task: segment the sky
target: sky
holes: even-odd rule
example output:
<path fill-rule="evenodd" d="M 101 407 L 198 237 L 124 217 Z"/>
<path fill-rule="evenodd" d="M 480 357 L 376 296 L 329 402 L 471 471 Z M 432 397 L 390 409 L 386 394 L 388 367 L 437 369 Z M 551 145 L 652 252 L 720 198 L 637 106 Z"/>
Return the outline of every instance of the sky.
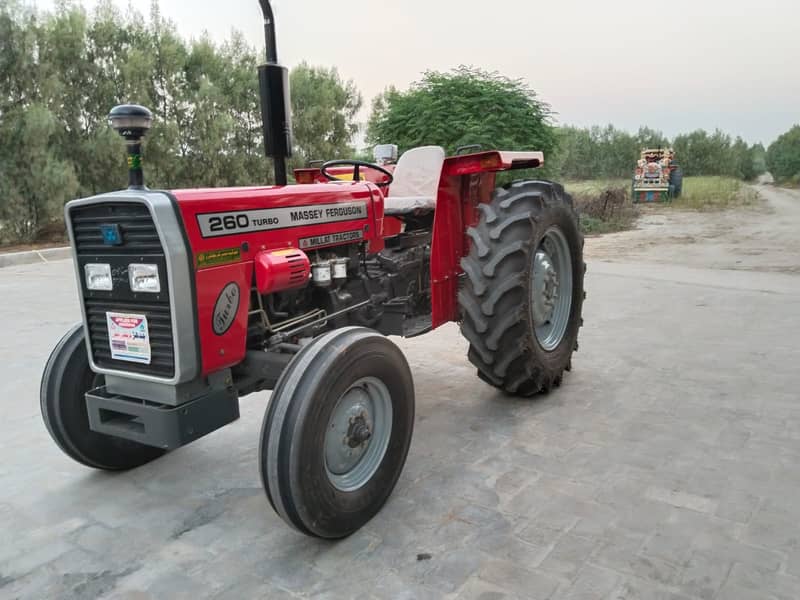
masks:
<path fill-rule="evenodd" d="M 611 124 L 631 132 L 646 124 L 670 136 L 700 128 L 711 130 L 718 128 L 752 142 L 769 143 L 800 120 L 800 3 L 795 0 L 668 0 L 622 0 L 537 2 L 532 0 L 496 0 L 492 2 L 469 0 L 398 0 L 394 2 L 357 0 L 272 0 L 276 19 L 279 62 L 291 67 L 303 60 L 315 65 L 336 66 L 343 77 L 355 80 L 368 108 L 370 99 L 390 84 L 403 90 L 426 70 L 447 70 L 464 63 L 525 80 L 556 112 L 557 123 L 583 126 Z M 160 0 L 162 15 L 173 20 L 183 35 L 196 38 L 206 30 L 213 40 L 224 41 L 234 29 L 240 30 L 252 44 L 263 48 L 263 28 L 258 0 L 226 0 L 222 2 Z M 51 8 L 53 0 L 35 0 L 39 8 Z M 83 0 L 89 8 L 96 0 Z M 124 7 L 128 0 L 114 0 Z"/>

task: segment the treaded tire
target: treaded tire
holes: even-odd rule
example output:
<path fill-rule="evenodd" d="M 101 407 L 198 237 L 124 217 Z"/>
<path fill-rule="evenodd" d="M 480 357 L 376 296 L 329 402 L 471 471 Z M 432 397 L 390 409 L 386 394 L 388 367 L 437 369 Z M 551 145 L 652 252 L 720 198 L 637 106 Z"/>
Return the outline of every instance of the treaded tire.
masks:
<path fill-rule="evenodd" d="M 511 395 L 531 396 L 560 385 L 564 370 L 571 370 L 571 356 L 578 346 L 577 339 L 582 320 L 581 314 L 584 297 L 583 282 L 585 270 L 582 253 L 583 239 L 571 197 L 560 184 L 547 181 L 519 181 L 494 191 L 491 203 L 478 205 L 480 215 L 478 225 L 467 232 L 472 241 L 470 253 L 460 261 L 465 277 L 458 296 L 462 319 L 461 331 L 470 344 L 467 358 L 477 367 L 479 378 Z M 535 252 L 546 232 L 554 226 L 561 231 L 568 244 L 572 274 L 572 293 L 568 319 L 563 336 L 556 347 L 549 351 L 543 349 L 536 337 L 531 303 L 532 267 Z"/>
<path fill-rule="evenodd" d="M 676 167 L 675 169 L 670 172 L 669 182 L 673 187 L 673 198 L 679 198 L 682 193 L 683 175 L 682 171 L 680 167 Z"/>
<path fill-rule="evenodd" d="M 406 460 L 414 426 L 414 386 L 408 364 L 400 349 L 385 336 L 364 327 L 344 327 L 320 336 L 302 349 L 284 370 L 272 394 L 262 426 L 259 451 L 259 466 L 262 483 L 272 508 L 291 526 L 306 535 L 331 539 L 343 538 L 353 533 L 369 521 L 383 506 L 396 484 Z M 325 436 L 330 419 L 339 401 L 353 383 L 365 377 L 378 378 L 391 394 L 391 426 L 387 445 L 376 470 L 362 486 L 349 492 L 338 489 L 329 478 L 325 457 Z"/>
<path fill-rule="evenodd" d="M 97 377 L 90 369 L 83 325 L 78 323 L 60 340 L 47 361 L 40 386 L 40 407 L 44 423 L 53 439 L 62 451 L 75 461 L 92 468 L 115 471 L 133 469 L 164 455 L 164 450 L 92 431 L 89 427 L 88 412 L 84 394 L 98 384 Z"/>

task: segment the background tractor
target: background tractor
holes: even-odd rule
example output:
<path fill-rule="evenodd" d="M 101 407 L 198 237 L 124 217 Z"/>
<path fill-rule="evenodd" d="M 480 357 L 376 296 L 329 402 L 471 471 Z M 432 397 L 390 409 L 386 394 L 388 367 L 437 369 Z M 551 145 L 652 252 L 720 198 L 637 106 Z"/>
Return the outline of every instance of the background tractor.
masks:
<path fill-rule="evenodd" d="M 273 390 L 260 432 L 259 469 L 269 503 L 288 524 L 305 534 L 327 538 L 346 537 L 374 516 L 392 492 L 405 462 L 413 431 L 415 393 L 410 367 L 398 347 L 385 336 L 417 336 L 455 320 L 469 343 L 468 357 L 482 380 L 508 394 L 530 396 L 559 386 L 576 348 L 583 301 L 583 242 L 571 198 L 558 183 L 525 179 L 494 190 L 496 172 L 541 166 L 544 157 L 538 152 L 480 151 L 449 157 L 436 145 L 407 150 L 392 167 L 352 160 L 325 162 L 306 184 L 286 185 L 286 159 L 293 150 L 286 69 L 278 65 L 272 11 L 268 1 L 262 0 L 268 61 L 258 68 L 266 153 L 274 159 L 276 185 L 226 189 L 150 190 L 144 184 L 141 143 L 153 119 L 141 105 L 122 105 L 111 110 L 110 123 L 128 143 L 129 189 L 71 201 L 65 209 L 83 318 L 57 345 L 47 362 L 41 383 L 41 410 L 51 437 L 68 456 L 89 467 L 110 470 L 133 469 L 239 418 L 239 398 L 256 391 Z"/>
<path fill-rule="evenodd" d="M 632 199 L 633 203 L 644 202 L 668 201 L 680 196 L 682 192 L 682 184 L 683 178 L 681 169 L 674 161 L 674 151 L 670 149 L 660 149 L 646 149 L 641 152 L 641 156 L 638 161 L 632 183 Z"/>

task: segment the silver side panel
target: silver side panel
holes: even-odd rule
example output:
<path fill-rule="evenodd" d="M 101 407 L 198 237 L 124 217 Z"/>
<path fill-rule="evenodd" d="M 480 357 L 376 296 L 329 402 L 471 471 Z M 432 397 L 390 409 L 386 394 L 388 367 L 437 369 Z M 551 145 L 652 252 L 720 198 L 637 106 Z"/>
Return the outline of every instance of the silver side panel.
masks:
<path fill-rule="evenodd" d="M 199 373 L 198 342 L 195 331 L 195 299 L 192 294 L 192 259 L 185 245 L 181 226 L 170 199 L 166 194 L 147 190 L 126 190 L 68 202 L 65 208 L 65 219 L 73 252 L 73 261 L 77 281 L 91 369 L 96 373 L 165 384 L 175 385 L 193 380 Z M 99 367 L 94 363 L 91 347 L 82 288 L 82 275 L 79 271 L 76 253 L 76 248 L 69 212 L 74 207 L 120 201 L 144 204 L 149 209 L 165 253 L 171 310 L 175 364 L 175 373 L 172 379 Z"/>

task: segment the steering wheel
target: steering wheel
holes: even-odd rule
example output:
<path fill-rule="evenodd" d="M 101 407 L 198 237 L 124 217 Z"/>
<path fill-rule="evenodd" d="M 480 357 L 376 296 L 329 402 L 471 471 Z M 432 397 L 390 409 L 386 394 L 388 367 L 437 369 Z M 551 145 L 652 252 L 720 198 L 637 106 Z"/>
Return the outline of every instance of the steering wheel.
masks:
<path fill-rule="evenodd" d="M 333 167 L 346 166 L 353 166 L 353 181 L 360 181 L 360 168 L 376 170 L 385 176 L 388 180 L 381 182 L 374 182 L 375 185 L 381 188 L 389 186 L 393 181 L 393 174 L 389 171 L 379 165 L 363 161 L 345 159 L 347 160 L 334 160 L 326 162 L 319 168 L 322 175 L 331 181 L 342 181 L 337 177 L 329 173 L 328 169 Z"/>

